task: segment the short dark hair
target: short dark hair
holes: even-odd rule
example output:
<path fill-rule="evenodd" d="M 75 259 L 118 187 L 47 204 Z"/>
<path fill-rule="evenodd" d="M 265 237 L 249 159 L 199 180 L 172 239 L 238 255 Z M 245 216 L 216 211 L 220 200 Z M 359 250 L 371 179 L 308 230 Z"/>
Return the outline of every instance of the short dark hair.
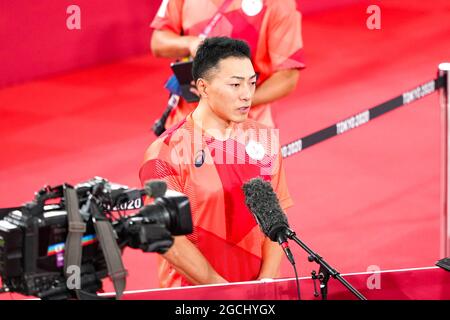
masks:
<path fill-rule="evenodd" d="M 192 74 L 195 81 L 200 78 L 204 78 L 210 70 L 216 67 L 221 60 L 229 57 L 246 58 L 251 59 L 250 49 L 248 45 L 245 41 L 234 39 L 227 37 L 212 37 L 204 40 L 202 44 L 198 48 L 196 55 L 193 61 Z"/>

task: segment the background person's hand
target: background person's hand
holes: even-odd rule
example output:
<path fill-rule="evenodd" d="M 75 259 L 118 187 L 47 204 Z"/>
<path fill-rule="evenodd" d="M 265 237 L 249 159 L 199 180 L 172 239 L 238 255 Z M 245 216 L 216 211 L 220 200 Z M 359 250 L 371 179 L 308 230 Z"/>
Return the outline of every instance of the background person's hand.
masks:
<path fill-rule="evenodd" d="M 199 46 L 202 42 L 202 40 L 198 37 L 192 37 L 190 41 L 189 48 L 190 53 L 192 57 L 195 57 L 197 50 Z"/>

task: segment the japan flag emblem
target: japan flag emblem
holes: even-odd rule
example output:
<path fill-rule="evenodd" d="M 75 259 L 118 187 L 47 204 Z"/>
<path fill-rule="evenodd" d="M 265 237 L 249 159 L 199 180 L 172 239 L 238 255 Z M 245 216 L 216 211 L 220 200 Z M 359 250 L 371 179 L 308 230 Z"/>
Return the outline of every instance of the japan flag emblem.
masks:
<path fill-rule="evenodd" d="M 259 160 L 258 161 L 263 159 L 265 155 L 265 151 L 264 147 L 260 144 L 252 140 L 250 140 L 245 149 L 249 157 L 255 160 Z"/>
<path fill-rule="evenodd" d="M 261 0 L 242 0 L 242 2 L 241 6 L 244 13 L 248 16 L 254 16 L 260 13 L 263 7 L 263 1 Z"/>

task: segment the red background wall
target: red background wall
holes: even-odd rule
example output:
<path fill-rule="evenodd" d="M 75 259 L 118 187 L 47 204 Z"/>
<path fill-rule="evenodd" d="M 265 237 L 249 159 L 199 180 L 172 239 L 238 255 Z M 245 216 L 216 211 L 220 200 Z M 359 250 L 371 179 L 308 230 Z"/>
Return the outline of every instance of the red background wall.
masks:
<path fill-rule="evenodd" d="M 162 0 L 116 0 L 112 1 L 98 0 L 42 0 L 36 1 L 24 0 L 0 1 L 0 63 L 1 67 L 0 80 L 0 88 L 7 85 L 11 85 L 42 77 L 76 69 L 113 61 L 130 56 L 149 52 L 149 42 L 151 31 L 149 25 Z M 305 14 L 313 13 L 326 9 L 341 7 L 358 0 L 296 0 L 299 8 Z M 80 6 L 81 30 L 69 30 L 66 25 L 66 19 L 72 15 L 66 13 L 67 7 L 74 4 Z"/>
<path fill-rule="evenodd" d="M 39 77 L 94 65 L 100 63 L 108 62 L 129 56 L 148 52 L 150 31 L 149 24 L 156 12 L 160 0 L 116 0 L 112 1 L 96 0 L 41 0 L 37 1 L 21 0 L 13 1 L 0 1 L 0 62 L 1 60 L 0 87 L 10 85 Z M 80 6 L 81 30 L 69 30 L 66 25 L 66 20 L 71 15 L 66 13 L 67 7 L 74 4 Z"/>

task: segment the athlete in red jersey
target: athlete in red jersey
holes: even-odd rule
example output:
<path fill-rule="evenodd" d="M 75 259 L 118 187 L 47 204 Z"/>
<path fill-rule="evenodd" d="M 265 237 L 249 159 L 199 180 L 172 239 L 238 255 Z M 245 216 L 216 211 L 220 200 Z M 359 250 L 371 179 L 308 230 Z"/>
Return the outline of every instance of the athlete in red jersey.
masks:
<path fill-rule="evenodd" d="M 151 25 L 154 30 L 151 42 L 152 51 L 155 56 L 173 58 L 182 58 L 190 55 L 195 57 L 195 52 L 200 40 L 199 36 L 216 16 L 223 3 L 228 2 L 223 13 L 210 30 L 208 36 L 225 36 L 246 41 L 251 49 L 251 58 L 258 77 L 257 89 L 253 99 L 253 107 L 249 114 L 249 118 L 273 128 L 274 124 L 269 104 L 287 95 L 295 89 L 298 79 L 299 69 L 304 67 L 303 46 L 301 31 L 301 14 L 296 8 L 295 0 L 163 0 L 159 10 Z M 173 109 L 166 123 L 166 129 L 180 121 L 196 107 L 196 103 L 188 103 L 182 98 L 177 108 Z"/>
<path fill-rule="evenodd" d="M 249 49 L 245 42 L 222 37 L 207 39 L 199 48 L 193 64 L 193 73 L 200 96 L 198 107 L 181 122 L 164 133 L 148 149 L 139 175 L 142 183 L 150 179 L 165 179 L 169 188 L 186 194 L 190 201 L 194 226 L 193 235 L 176 237 L 174 244 L 161 258 L 159 270 L 160 286 L 165 287 L 243 281 L 277 277 L 283 253 L 277 244 L 265 237 L 252 214 L 246 206 L 242 187 L 244 183 L 252 178 L 261 177 L 271 182 L 284 210 L 292 205 L 285 178 L 277 131 L 247 118 L 256 86 L 256 75 L 250 59 Z"/>

